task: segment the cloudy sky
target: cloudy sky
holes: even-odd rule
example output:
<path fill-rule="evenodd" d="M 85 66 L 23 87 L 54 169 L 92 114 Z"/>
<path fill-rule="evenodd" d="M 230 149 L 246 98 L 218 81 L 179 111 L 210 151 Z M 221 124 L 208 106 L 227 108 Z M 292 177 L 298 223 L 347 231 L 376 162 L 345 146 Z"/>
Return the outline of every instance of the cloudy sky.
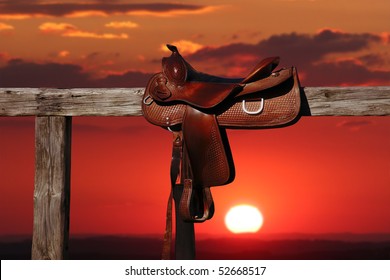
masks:
<path fill-rule="evenodd" d="M 302 86 L 321 86 L 390 85 L 390 0 L 274 0 L 126 1 L 66 1 L 0 0 L 0 87 L 144 87 L 151 74 L 161 70 L 161 57 L 168 55 L 163 45 L 167 43 L 177 44 L 188 61 L 201 71 L 236 77 L 244 76 L 263 57 L 281 55 L 281 66 L 297 66 Z M 320 118 L 304 118 L 292 127 L 263 131 L 228 131 L 236 166 L 236 179 L 234 183 L 214 190 L 217 210 L 213 220 L 198 226 L 197 232 L 208 234 L 228 234 L 222 220 L 229 208 L 240 203 L 250 203 L 259 208 L 265 217 L 262 232 L 302 232 L 306 233 L 347 232 L 361 233 L 390 232 L 390 203 L 390 122 L 388 117 Z M 132 233 L 163 233 L 165 204 L 169 191 L 169 167 L 171 135 L 151 125 L 141 118 L 86 118 L 73 118 L 71 233 L 127 234 Z M 30 234 L 32 230 L 34 155 L 34 118 L 0 118 L 0 234 Z M 151 177 L 151 170 L 158 173 Z"/>
<path fill-rule="evenodd" d="M 388 18 L 390 3 L 386 0 L 377 0 L 374 5 L 368 0 L 343 1 L 335 0 L 326 0 L 208 1 L 105 1 L 87 0 L 83 1 L 1 0 L 0 5 L 0 86 L 49 86 L 60 87 L 143 86 L 151 73 L 159 71 L 161 56 L 166 55 L 163 45 L 170 42 L 179 45 L 182 53 L 200 70 L 217 74 L 239 77 L 244 76 L 259 59 L 267 56 L 278 55 L 282 57 L 281 66 L 298 66 L 303 85 L 309 86 L 332 85 L 388 85 L 390 78 L 390 22 Z"/>

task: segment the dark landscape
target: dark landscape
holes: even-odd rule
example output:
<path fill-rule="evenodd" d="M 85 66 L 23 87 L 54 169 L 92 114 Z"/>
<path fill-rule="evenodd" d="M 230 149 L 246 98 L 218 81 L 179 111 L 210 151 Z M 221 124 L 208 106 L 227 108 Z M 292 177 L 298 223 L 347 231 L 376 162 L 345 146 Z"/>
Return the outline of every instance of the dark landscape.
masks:
<path fill-rule="evenodd" d="M 351 234 L 316 235 L 315 236 L 296 234 L 294 235 L 285 235 L 271 236 L 261 239 L 250 237 L 222 238 L 213 238 L 197 240 L 197 259 L 206 259 L 231 260 L 238 259 L 295 260 L 390 260 L 390 235 L 386 234 L 357 235 Z M 131 236 L 79 236 L 69 238 L 69 259 L 80 260 L 121 260 L 125 259 L 132 260 L 160 259 L 162 243 L 161 238 L 151 236 L 147 237 Z M 1 237 L 0 242 L 0 259 L 31 259 L 31 237 Z"/>

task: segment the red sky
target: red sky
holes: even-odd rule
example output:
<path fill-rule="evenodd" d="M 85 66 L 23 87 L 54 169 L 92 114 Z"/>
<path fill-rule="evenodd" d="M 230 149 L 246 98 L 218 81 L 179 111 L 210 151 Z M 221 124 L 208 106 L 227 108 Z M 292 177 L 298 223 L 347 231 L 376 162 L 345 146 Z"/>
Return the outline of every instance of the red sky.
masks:
<path fill-rule="evenodd" d="M 176 43 L 190 62 L 199 70 L 231 76 L 244 76 L 258 60 L 267 56 L 281 55 L 281 66 L 297 65 L 303 86 L 390 85 L 390 23 L 387 18 L 390 4 L 387 0 L 373 1 L 362 0 L 350 1 L 329 0 L 223 1 L 191 1 L 167 2 L 145 1 L 135 4 L 131 1 L 14 1 L 0 1 L 0 87 L 143 87 L 151 74 L 160 70 L 161 57 L 167 55 L 160 47 L 166 43 Z M 236 169 L 236 180 L 230 185 L 213 189 L 217 212 L 213 220 L 197 226 L 198 234 L 228 234 L 222 220 L 230 206 L 248 202 L 258 207 L 264 215 L 264 225 L 260 233 L 280 233 L 298 232 L 309 233 L 350 232 L 359 233 L 390 232 L 390 131 L 390 117 L 340 117 L 324 118 L 304 118 L 292 127 L 258 131 L 228 131 Z M 71 223 L 71 233 L 117 233 L 122 234 L 163 233 L 165 206 L 169 190 L 170 134 L 138 118 L 83 118 L 73 120 Z M 34 153 L 34 118 L 1 118 L 0 122 L 0 235 L 32 233 Z"/>

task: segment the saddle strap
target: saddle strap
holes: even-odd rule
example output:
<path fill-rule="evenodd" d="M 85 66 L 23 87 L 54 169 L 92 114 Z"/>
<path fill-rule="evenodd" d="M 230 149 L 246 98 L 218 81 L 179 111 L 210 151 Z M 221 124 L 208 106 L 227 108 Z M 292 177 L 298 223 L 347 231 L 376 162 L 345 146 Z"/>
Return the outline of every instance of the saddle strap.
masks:
<path fill-rule="evenodd" d="M 171 259 L 172 249 L 172 225 L 173 215 L 172 211 L 173 189 L 175 187 L 180 187 L 180 183 L 182 174 L 182 169 L 183 147 L 182 132 L 171 131 L 173 132 L 173 141 L 172 156 L 170 172 L 171 184 L 171 189 L 169 197 L 167 204 L 166 217 L 166 223 L 164 237 L 163 241 L 162 258 L 163 260 L 167 260 Z"/>
<path fill-rule="evenodd" d="M 163 242 L 163 246 L 161 259 L 163 260 L 167 260 L 171 259 L 172 243 L 172 206 L 173 194 L 173 190 L 171 190 L 168 201 L 167 205 L 166 218 L 166 223 L 164 237 Z"/>

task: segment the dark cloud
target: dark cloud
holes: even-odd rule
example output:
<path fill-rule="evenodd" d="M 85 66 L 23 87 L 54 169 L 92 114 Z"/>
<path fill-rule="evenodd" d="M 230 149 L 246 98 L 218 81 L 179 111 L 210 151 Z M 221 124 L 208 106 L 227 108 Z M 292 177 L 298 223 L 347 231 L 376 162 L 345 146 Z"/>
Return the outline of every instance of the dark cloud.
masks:
<path fill-rule="evenodd" d="M 297 67 L 300 74 L 300 78 L 302 86 L 315 86 L 390 85 L 390 69 L 375 66 L 381 66 L 380 61 L 385 61 L 383 53 L 371 53 L 363 56 L 360 52 L 370 48 L 371 44 L 382 42 L 380 36 L 373 34 L 352 34 L 329 30 L 324 30 L 315 35 L 299 34 L 298 33 L 275 35 L 261 41 L 257 44 L 251 44 L 237 43 L 215 48 L 205 47 L 193 54 L 186 56 L 189 62 L 195 61 L 199 70 L 214 73 L 216 68 L 220 67 L 226 75 L 239 73 L 243 72 L 242 77 L 259 59 L 276 54 L 282 57 L 281 67 L 293 65 Z M 4 66 L 0 68 L 0 86 L 5 87 L 61 87 L 65 88 L 80 87 L 144 87 L 152 74 L 137 71 L 130 71 L 123 74 L 110 75 L 96 80 L 79 65 L 52 63 L 39 64 L 18 59 L 12 59 Z M 89 54 L 88 60 L 100 58 L 117 57 L 118 53 L 96 53 Z M 333 61 L 328 58 L 328 55 L 337 54 L 338 59 Z M 358 53 L 355 58 L 350 58 L 355 50 Z M 347 54 L 349 59 L 343 58 L 343 53 Z M 3 60 L 7 62 L 5 54 Z M 160 57 L 157 62 L 161 63 Z M 246 70 L 244 66 L 249 66 Z"/>
<path fill-rule="evenodd" d="M 353 60 L 346 60 L 333 63 L 320 63 L 309 67 L 304 70 L 306 74 L 305 81 L 305 86 L 338 86 L 343 85 L 347 86 L 358 85 L 390 85 L 390 71 L 372 70 L 361 64 Z"/>
<path fill-rule="evenodd" d="M 258 43 L 258 48 L 264 53 L 271 55 L 279 55 L 288 59 L 288 61 L 296 60 L 301 64 L 311 63 L 318 60 L 331 53 L 343 53 L 356 51 L 368 48 L 371 43 L 376 43 L 381 41 L 381 37 L 373 34 L 363 33 L 365 34 L 350 34 L 326 29 L 314 35 L 300 34 L 295 33 L 289 34 L 275 35 Z"/>
<path fill-rule="evenodd" d="M 286 66 L 295 65 L 303 75 L 301 79 L 304 85 L 318 86 L 327 85 L 361 85 L 365 84 L 380 85 L 390 85 L 390 70 L 386 71 L 372 70 L 368 67 L 383 58 L 384 59 L 382 55 L 374 53 L 359 60 L 359 56 L 354 60 L 345 60 L 330 62 L 328 61 L 324 62 L 327 55 L 336 54 L 340 57 L 345 53 L 351 53 L 359 51 L 368 50 L 372 44 L 383 42 L 383 38 L 379 35 L 367 33 L 355 34 L 341 32 L 328 29 L 325 29 L 315 35 L 293 33 L 287 34 L 274 35 L 255 44 L 235 43 L 215 48 L 204 48 L 188 57 L 189 60 L 209 64 L 222 63 L 226 70 L 228 76 L 229 70 L 242 64 L 243 58 L 249 58 L 254 62 L 268 56 L 281 56 L 281 66 Z"/>
<path fill-rule="evenodd" d="M 367 54 L 369 55 L 364 55 L 359 57 L 360 62 L 361 61 L 366 65 L 372 66 L 377 65 L 382 65 L 384 61 L 384 56 L 379 54 Z"/>
<path fill-rule="evenodd" d="M 89 87 L 91 84 L 89 75 L 83 72 L 83 70 L 79 65 L 51 63 L 41 64 L 31 62 L 27 62 L 20 59 L 13 59 L 8 62 L 8 64 L 0 69 L 0 86 L 5 87 L 58 87 L 62 88 L 73 87 Z"/>
<path fill-rule="evenodd" d="M 303 63 L 307 63 L 318 60 L 328 54 L 332 53 L 349 52 L 361 50 L 367 48 L 372 43 L 381 41 L 381 37 L 377 35 L 367 33 L 361 34 L 350 34 L 326 29 L 314 35 L 293 33 L 287 34 L 273 35 L 266 39 L 262 40 L 257 44 L 236 43 L 216 48 L 205 48 L 193 54 L 191 59 L 198 60 L 202 60 L 212 58 L 227 58 L 231 56 L 246 54 L 261 57 L 278 55 L 289 60 L 303 61 Z"/>
<path fill-rule="evenodd" d="M 0 14 L 7 15 L 32 14 L 36 14 L 59 17 L 62 16 L 70 15 L 76 12 L 91 11 L 96 11 L 109 14 L 114 13 L 123 13 L 137 11 L 162 12 L 168 12 L 177 10 L 186 11 L 195 11 L 203 9 L 205 6 L 187 4 L 171 3 L 130 3 L 132 4 L 124 3 L 120 3 L 117 1 L 94 1 L 90 3 L 56 3 L 33 1 L 13 1 L 0 1 Z"/>
<path fill-rule="evenodd" d="M 126 73 L 121 75 L 110 75 L 104 78 L 100 79 L 96 81 L 95 82 L 98 87 L 145 87 L 152 74 L 145 73 L 132 71 L 130 71 Z"/>
<path fill-rule="evenodd" d="M 82 67 L 78 65 L 53 63 L 40 64 L 32 62 L 27 62 L 20 59 L 11 59 L 6 66 L 0 68 L 0 87 L 46 87 L 63 88 L 86 87 L 145 87 L 147 82 L 151 76 L 150 74 L 132 71 L 126 73 L 122 75 L 112 75 L 99 79 L 93 79 L 90 74 L 84 72 Z"/>
<path fill-rule="evenodd" d="M 242 43 L 235 43 L 219 47 L 205 47 L 189 56 L 187 57 L 194 61 L 201 61 L 213 59 L 216 60 L 220 60 L 227 59 L 245 54 L 246 55 L 252 55 L 257 57 L 261 57 L 261 51 L 256 44 L 254 45 Z"/>
<path fill-rule="evenodd" d="M 121 56 L 119 52 L 92 52 L 85 56 L 85 60 L 89 62 L 99 60 L 106 60 L 117 59 Z"/>

